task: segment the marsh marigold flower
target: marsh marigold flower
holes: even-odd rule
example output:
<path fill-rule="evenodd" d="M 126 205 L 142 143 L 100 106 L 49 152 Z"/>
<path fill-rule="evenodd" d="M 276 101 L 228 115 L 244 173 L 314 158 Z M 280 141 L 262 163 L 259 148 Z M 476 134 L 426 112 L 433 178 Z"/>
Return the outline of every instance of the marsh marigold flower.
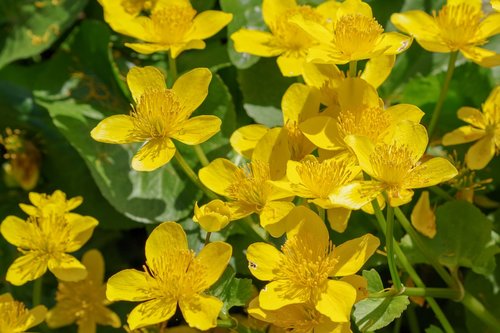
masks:
<path fill-rule="evenodd" d="M 371 7 L 360 0 L 346 0 L 340 4 L 332 18 L 333 27 L 329 28 L 311 20 L 306 20 L 298 16 L 294 17 L 292 21 L 305 31 L 309 36 L 317 41 L 317 45 L 311 46 L 308 53 L 307 61 L 318 63 L 341 64 L 386 55 L 393 55 L 398 54 L 406 50 L 411 44 L 411 38 L 396 32 L 391 32 L 385 33 L 383 27 L 373 18 Z"/>
<path fill-rule="evenodd" d="M 146 264 L 143 271 L 128 269 L 117 273 L 108 280 L 107 289 L 107 296 L 109 300 L 114 301 L 124 300 L 128 301 L 143 302 L 134 308 L 128 317 L 128 323 L 131 330 L 163 322 L 172 317 L 176 311 L 178 304 L 187 323 L 192 327 L 205 330 L 216 326 L 216 321 L 223 304 L 220 300 L 213 296 L 208 295 L 204 292 L 218 280 L 224 271 L 232 255 L 232 249 L 229 244 L 222 242 L 212 242 L 205 246 L 197 256 L 188 247 L 186 234 L 180 225 L 174 222 L 165 222 L 154 229 L 147 240 L 145 247 Z"/>
<path fill-rule="evenodd" d="M 120 144 L 138 142 L 145 142 L 132 160 L 132 168 L 139 171 L 152 171 L 169 162 L 177 151 L 171 139 L 175 139 L 185 144 L 196 145 L 206 141 L 220 130 L 221 121 L 218 117 L 211 115 L 203 115 L 190 118 L 191 114 L 198 108 L 207 96 L 212 74 L 207 68 L 199 68 L 192 70 L 178 78 L 171 89 L 167 89 L 164 76 L 159 70 L 153 67 L 133 67 L 127 75 L 127 83 L 132 93 L 135 105 L 129 115 L 114 115 L 104 119 L 91 131 L 91 135 L 94 140 L 105 143 Z"/>
<path fill-rule="evenodd" d="M 104 260 L 101 254 L 98 250 L 90 250 L 83 255 L 82 262 L 87 270 L 88 274 L 85 279 L 75 282 L 69 282 L 59 281 L 56 297 L 57 305 L 47 313 L 47 323 L 50 328 L 57 328 L 75 323 L 78 324 L 78 333 L 96 333 L 96 324 L 103 325 L 108 325 L 118 329 L 121 323 L 119 316 L 106 307 L 110 303 L 106 298 L 106 286 L 103 282 L 104 276 Z"/>
<path fill-rule="evenodd" d="M 446 53 L 460 51 L 464 57 L 482 66 L 491 67 L 500 65 L 500 55 L 496 52 L 479 47 L 487 42 L 488 38 L 499 33 L 500 29 L 500 13 L 493 13 L 487 14 L 482 11 L 482 0 L 465 0 L 461 1 L 449 0 L 437 13 L 433 12 L 432 16 L 420 10 L 415 10 L 391 15 L 391 21 L 399 30 L 412 35 L 423 48 L 431 52 Z"/>
<path fill-rule="evenodd" d="M 379 239 L 370 234 L 348 241 L 337 247 L 333 245 L 329 239 L 328 231 L 322 220 L 314 212 L 300 205 L 292 211 L 287 219 L 296 223 L 287 232 L 287 239 L 280 251 L 270 244 L 259 242 L 250 245 L 247 251 L 250 271 L 257 279 L 270 282 L 260 292 L 258 301 L 259 307 L 265 310 L 277 310 L 293 304 L 305 304 L 310 303 L 314 309 L 336 323 L 348 323 L 352 307 L 358 297 L 356 289 L 351 282 L 358 278 L 352 278 L 379 246 Z"/>
<path fill-rule="evenodd" d="M 458 110 L 458 118 L 470 124 L 459 128 L 447 134 L 443 138 L 443 145 L 452 145 L 478 141 L 469 148 L 465 158 L 467 165 L 470 169 L 476 170 L 484 168 L 490 162 L 494 155 L 500 151 L 500 86 L 497 86 L 490 94 L 488 98 L 482 107 L 482 111 L 471 107 L 463 107 Z"/>
<path fill-rule="evenodd" d="M 181 52 L 191 49 L 205 49 L 205 44 L 204 40 L 214 35 L 227 25 L 232 19 L 232 14 L 212 10 L 208 10 L 198 14 L 191 4 L 189 0 L 125 1 L 99 0 L 104 10 L 104 17 L 107 23 L 117 32 L 143 41 L 143 43 L 125 43 L 125 45 L 140 53 L 147 54 L 160 51 L 169 51 L 172 57 L 176 58 Z M 149 9 L 150 16 L 138 15 L 142 9 Z"/>
<path fill-rule="evenodd" d="M 26 221 L 14 216 L 7 216 L 0 226 L 0 232 L 8 242 L 16 246 L 22 255 L 15 260 L 8 269 L 5 280 L 15 285 L 22 285 L 29 281 L 35 280 L 44 274 L 48 268 L 59 280 L 68 281 L 77 281 L 87 277 L 87 269 L 76 258 L 68 254 L 77 251 L 89 240 L 98 221 L 92 217 L 75 214 L 69 215 L 52 213 L 46 216 L 30 216 Z"/>
<path fill-rule="evenodd" d="M 61 214 L 75 214 L 73 213 L 68 213 L 82 204 L 83 198 L 79 196 L 68 199 L 65 193 L 59 190 L 56 190 L 51 194 L 32 192 L 29 193 L 29 199 L 32 205 L 20 203 L 19 206 L 25 213 L 31 216 L 45 216 L 54 212 Z"/>
<path fill-rule="evenodd" d="M 0 332 L 5 333 L 20 333 L 25 332 L 30 328 L 36 326 L 44 321 L 47 310 L 44 305 L 39 305 L 30 310 L 27 309 L 23 303 L 15 300 L 12 297 L 8 292 L 4 294 L 0 295 Z"/>
<path fill-rule="evenodd" d="M 428 139 L 426 128 L 421 125 L 408 121 L 399 123 L 390 139 L 385 142 L 375 144 L 367 137 L 352 135 L 345 140 L 357 156 L 359 164 L 363 171 L 372 177 L 373 181 L 356 181 L 339 188 L 338 192 L 329 197 L 333 202 L 348 208 L 357 209 L 369 202 L 383 192 L 387 193 L 389 204 L 394 207 L 407 203 L 411 200 L 414 193 L 413 189 L 429 187 L 449 180 L 457 175 L 457 170 L 447 159 L 440 157 L 434 157 L 422 163 L 421 159 L 427 149 Z"/>
<path fill-rule="evenodd" d="M 221 200 L 216 199 L 200 207 L 198 205 L 195 201 L 193 221 L 199 223 L 204 230 L 208 232 L 216 232 L 221 230 L 227 226 L 231 220 L 231 211 L 227 204 Z"/>

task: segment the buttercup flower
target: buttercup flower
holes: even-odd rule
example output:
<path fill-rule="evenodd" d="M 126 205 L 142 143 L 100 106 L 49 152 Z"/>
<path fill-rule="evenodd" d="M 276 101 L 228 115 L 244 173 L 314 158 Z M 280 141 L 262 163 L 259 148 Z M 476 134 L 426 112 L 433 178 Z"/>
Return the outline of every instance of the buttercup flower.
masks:
<path fill-rule="evenodd" d="M 106 307 L 110 302 L 106 298 L 105 290 L 107 285 L 103 284 L 104 272 L 104 260 L 101 253 L 97 250 L 90 250 L 83 255 L 82 262 L 86 268 L 88 273 L 87 278 L 76 282 L 67 282 L 59 281 L 58 289 L 56 295 L 57 305 L 47 313 L 47 323 L 50 328 L 57 328 L 69 325 L 76 322 L 79 333 L 96 333 L 96 324 L 113 326 L 115 328 L 119 328 L 121 324 L 120 319 L 117 315 Z"/>
<path fill-rule="evenodd" d="M 421 125 L 408 121 L 404 121 L 399 123 L 390 139 L 385 142 L 374 144 L 369 138 L 355 135 L 350 136 L 345 140 L 357 156 L 360 167 L 374 179 L 370 181 L 356 181 L 339 188 L 338 192 L 330 196 L 331 201 L 347 208 L 357 209 L 369 202 L 384 191 L 387 193 L 389 204 L 394 207 L 410 202 L 414 193 L 412 189 L 429 187 L 451 179 L 457 175 L 457 170 L 447 159 L 439 157 L 432 158 L 424 162 L 420 161 L 427 147 L 428 141 L 427 130 Z"/>
<path fill-rule="evenodd" d="M 423 48 L 431 52 L 446 53 L 460 51 L 468 59 L 482 66 L 491 67 L 500 65 L 500 55 L 496 52 L 479 47 L 487 42 L 488 38 L 499 33 L 500 29 L 500 13 L 485 14 L 481 9 L 482 1 L 476 0 L 466 0 L 462 1 L 448 0 L 446 5 L 441 8 L 438 13 L 434 12 L 432 16 L 420 10 L 415 10 L 391 15 L 391 21 L 399 30 L 412 35 Z"/>
<path fill-rule="evenodd" d="M 468 149 L 465 159 L 468 167 L 474 170 L 483 169 L 490 162 L 494 155 L 500 151 L 500 86 L 497 86 L 490 94 L 488 98 L 482 107 L 483 111 L 470 107 L 463 107 L 458 110 L 458 118 L 470 124 L 459 128 L 447 134 L 443 138 L 443 145 L 452 145 L 478 141 Z"/>
<path fill-rule="evenodd" d="M 311 20 L 306 20 L 296 15 L 291 21 L 296 24 L 306 32 L 312 38 L 317 39 L 318 45 L 311 46 L 307 58 L 308 62 L 336 64 L 344 64 L 352 61 L 356 61 L 376 57 L 383 55 L 393 55 L 398 54 L 406 50 L 411 44 L 411 38 L 396 32 L 391 32 L 385 33 L 381 25 L 374 19 L 370 6 L 360 0 L 346 0 L 340 4 L 332 18 L 333 27 L 329 28 Z"/>
<path fill-rule="evenodd" d="M 415 206 L 412 211 L 411 216 L 411 222 L 417 231 L 429 238 L 434 238 L 437 232 L 436 227 L 436 217 L 434 211 L 431 207 L 429 197 L 429 191 L 423 191 Z"/>
<path fill-rule="evenodd" d="M 231 220 L 231 211 L 225 202 L 220 200 L 216 199 L 203 206 L 199 207 L 196 201 L 195 204 L 193 221 L 199 223 L 203 229 L 209 232 L 215 232 L 219 231 L 228 225 Z"/>
<path fill-rule="evenodd" d="M 68 281 L 77 281 L 87 277 L 87 270 L 79 261 L 68 253 L 74 252 L 81 248 L 91 237 L 94 229 L 98 224 L 97 220 L 89 216 L 82 216 L 75 214 L 68 215 L 54 213 L 42 217 L 30 216 L 26 221 L 14 216 L 7 216 L 0 226 L 0 232 L 8 242 L 16 246 L 23 255 L 17 258 L 8 269 L 6 276 L 6 280 L 15 285 L 19 286 L 36 279 L 43 275 L 48 268 L 59 280 Z"/>
<path fill-rule="evenodd" d="M 79 196 L 73 198 L 67 199 L 66 194 L 59 190 L 55 190 L 50 196 L 50 194 L 31 192 L 29 194 L 29 199 L 32 205 L 28 205 L 22 203 L 18 205 L 25 213 L 31 216 L 45 216 L 54 212 L 74 215 L 74 213 L 68 213 L 82 204 L 83 198 Z"/>
<path fill-rule="evenodd" d="M 329 239 L 328 231 L 322 220 L 314 212 L 300 205 L 292 211 L 287 219 L 296 223 L 287 232 L 287 239 L 280 251 L 270 244 L 259 242 L 250 245 L 247 251 L 250 272 L 259 280 L 270 281 L 259 293 L 259 307 L 264 310 L 277 310 L 293 304 L 311 304 L 319 313 L 328 317 L 330 321 L 337 323 L 348 323 L 352 307 L 358 296 L 355 288 L 351 283 L 352 277 L 363 265 L 379 246 L 379 239 L 370 234 L 348 241 L 337 247 L 333 245 Z"/>
<path fill-rule="evenodd" d="M 132 168 L 139 171 L 152 171 L 169 162 L 177 151 L 171 139 L 175 139 L 185 144 L 192 145 L 197 145 L 207 140 L 220 130 L 221 121 L 218 117 L 211 115 L 203 115 L 190 118 L 191 114 L 198 108 L 207 96 L 212 74 L 207 68 L 199 68 L 192 70 L 178 78 L 171 89 L 166 88 L 164 75 L 155 67 L 133 67 L 127 75 L 127 83 L 132 93 L 135 105 L 129 115 L 116 115 L 103 119 L 91 132 L 92 138 L 100 142 L 119 144 L 138 142 L 146 142 L 132 159 Z"/>
<path fill-rule="evenodd" d="M 143 302 L 134 308 L 128 318 L 128 324 L 131 330 L 163 322 L 167 320 L 175 314 L 178 304 L 186 321 L 191 326 L 204 331 L 216 326 L 216 320 L 223 304 L 220 300 L 213 296 L 205 294 L 206 290 L 219 279 L 226 267 L 232 255 L 232 249 L 229 244 L 222 242 L 212 242 L 205 246 L 197 256 L 188 247 L 186 235 L 181 226 L 174 222 L 165 222 L 154 229 L 147 240 L 145 248 L 146 264 L 143 271 L 132 269 L 124 270 L 112 276 L 108 281 L 106 294 L 109 300 L 114 301 L 122 300 L 139 302 Z"/>
<path fill-rule="evenodd" d="M 47 310 L 44 305 L 39 305 L 30 310 L 26 309 L 24 304 L 13 299 L 9 293 L 0 295 L 0 332 L 5 333 L 20 333 L 25 332 L 30 328 L 36 326 L 44 321 Z"/>
<path fill-rule="evenodd" d="M 189 0 L 125 1 L 99 0 L 104 10 L 104 17 L 107 23 L 117 32 L 144 41 L 144 43 L 124 43 L 129 47 L 140 53 L 147 54 L 160 51 L 169 51 L 172 57 L 176 58 L 181 52 L 191 49 L 204 49 L 206 44 L 203 40 L 214 35 L 228 24 L 232 19 L 232 14 L 211 10 L 205 11 L 197 15 Z M 150 16 L 137 16 L 143 8 L 150 10 Z"/>

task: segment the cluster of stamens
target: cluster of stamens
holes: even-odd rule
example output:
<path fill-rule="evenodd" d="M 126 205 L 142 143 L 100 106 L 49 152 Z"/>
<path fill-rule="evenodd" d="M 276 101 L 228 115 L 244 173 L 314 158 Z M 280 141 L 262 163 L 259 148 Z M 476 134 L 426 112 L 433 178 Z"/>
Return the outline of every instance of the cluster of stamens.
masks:
<path fill-rule="evenodd" d="M 336 45 L 336 48 L 346 55 L 362 54 L 372 51 L 375 47 L 380 37 L 384 30 L 380 24 L 373 18 L 360 14 L 342 15 L 336 23 L 334 33 L 333 43 Z"/>

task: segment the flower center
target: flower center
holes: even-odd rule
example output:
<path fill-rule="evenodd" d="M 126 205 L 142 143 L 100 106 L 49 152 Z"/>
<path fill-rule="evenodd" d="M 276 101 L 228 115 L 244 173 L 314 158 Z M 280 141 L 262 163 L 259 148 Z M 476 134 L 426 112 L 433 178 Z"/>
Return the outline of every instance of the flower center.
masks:
<path fill-rule="evenodd" d="M 189 114 L 186 113 L 174 90 L 166 89 L 161 91 L 151 91 L 146 93 L 141 96 L 139 101 L 131 113 L 132 118 L 134 125 L 134 131 L 130 134 L 138 141 L 144 141 L 150 139 L 167 137 L 175 130 L 176 126 L 188 118 Z"/>
<path fill-rule="evenodd" d="M 377 142 L 381 133 L 382 133 L 390 126 L 390 117 L 385 111 L 380 108 L 372 108 L 374 107 L 352 112 L 348 110 L 342 111 L 341 112 L 338 117 L 338 128 L 340 137 L 344 138 L 349 135 L 356 135 L 365 136 L 371 139 L 372 141 Z"/>
<path fill-rule="evenodd" d="M 312 332 L 321 322 L 322 316 L 315 308 L 313 304 L 307 303 L 303 305 L 301 303 L 301 314 L 296 317 L 285 316 L 273 318 L 275 320 L 273 324 L 278 327 L 283 328 L 288 332 L 299 333 L 305 333 Z"/>
<path fill-rule="evenodd" d="M 0 313 L 2 314 L 0 317 L 0 332 L 14 332 L 25 324 L 29 317 L 29 311 L 25 307 L 23 303 L 14 300 L 10 301 L 6 301 L 0 302 Z"/>
<path fill-rule="evenodd" d="M 243 204 L 248 206 L 252 211 L 259 212 L 263 208 L 267 201 L 269 195 L 272 190 L 272 185 L 268 183 L 271 179 L 269 165 L 259 160 L 255 160 L 239 168 L 233 175 L 233 182 L 226 190 L 229 194 L 230 198 Z"/>
<path fill-rule="evenodd" d="M 177 5 L 168 5 L 158 10 L 153 11 L 151 16 L 152 24 L 152 31 L 151 35 L 155 42 L 169 45 L 176 44 L 183 40 L 184 36 L 192 27 L 193 19 L 196 14 L 196 10 L 189 6 Z"/>
<path fill-rule="evenodd" d="M 391 187 L 392 186 L 396 187 L 406 180 L 412 169 L 416 166 L 414 161 L 418 161 L 418 156 L 415 156 L 407 146 L 399 146 L 383 144 L 380 144 L 375 147 L 375 151 L 370 156 L 370 161 L 375 174 L 375 178 L 386 183 Z"/>
<path fill-rule="evenodd" d="M 351 56 L 355 54 L 371 52 L 374 48 L 384 30 L 380 24 L 373 18 L 358 14 L 342 15 L 336 23 L 333 42 L 342 53 L 346 55 Z"/>
<path fill-rule="evenodd" d="M 57 256 L 65 252 L 71 241 L 68 222 L 63 214 L 52 213 L 42 217 L 30 216 L 26 222 L 30 224 L 31 236 L 26 242 L 31 246 L 26 250 L 31 250 L 39 252 L 41 256 Z"/>
<path fill-rule="evenodd" d="M 121 5 L 125 10 L 128 13 L 135 16 L 139 15 L 143 10 L 148 11 L 152 9 L 155 5 L 157 1 L 158 0 L 122 0 Z"/>
<path fill-rule="evenodd" d="M 471 44 L 484 44 L 485 40 L 477 40 L 476 37 L 483 14 L 480 9 L 466 3 L 462 3 L 455 5 L 444 5 L 438 14 L 434 13 L 434 19 L 440 31 L 440 34 L 444 42 L 454 51 Z"/>
<path fill-rule="evenodd" d="M 288 145 L 291 155 L 291 159 L 297 161 L 301 160 L 303 158 L 313 150 L 314 146 L 304 135 L 297 125 L 297 122 L 295 121 L 288 120 L 285 126 L 287 131 L 288 141 Z"/>

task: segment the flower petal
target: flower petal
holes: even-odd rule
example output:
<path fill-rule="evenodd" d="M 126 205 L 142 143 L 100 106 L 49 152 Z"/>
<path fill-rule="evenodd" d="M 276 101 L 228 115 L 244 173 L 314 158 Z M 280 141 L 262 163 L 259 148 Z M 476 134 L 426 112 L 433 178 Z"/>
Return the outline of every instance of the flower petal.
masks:
<path fill-rule="evenodd" d="M 442 144 L 446 146 L 460 144 L 475 141 L 485 136 L 485 131 L 471 126 L 463 126 L 457 129 L 456 129 L 451 132 L 444 135 L 442 140 Z"/>
<path fill-rule="evenodd" d="M 334 256 L 339 259 L 330 276 L 348 276 L 357 273 L 366 262 L 374 253 L 380 245 L 380 240 L 376 237 L 370 234 L 364 234 L 366 235 L 345 242 L 334 249 Z"/>
<path fill-rule="evenodd" d="M 69 325 L 73 323 L 77 320 L 76 311 L 70 311 L 66 306 L 57 305 L 47 313 L 46 320 L 47 325 L 51 328 L 57 328 Z"/>
<path fill-rule="evenodd" d="M 165 77 L 161 71 L 156 68 L 152 66 L 147 66 L 145 67 L 134 67 L 130 69 L 127 75 L 127 83 L 132 95 L 135 102 L 138 103 L 141 96 L 146 93 L 156 91 L 162 91 L 166 89 Z"/>
<path fill-rule="evenodd" d="M 241 155 L 248 159 L 251 159 L 253 151 L 258 142 L 269 130 L 266 126 L 259 124 L 254 124 L 250 125 L 244 126 L 233 132 L 230 138 L 230 143 L 233 149 Z"/>
<path fill-rule="evenodd" d="M 411 171 L 409 177 L 405 180 L 404 187 L 410 189 L 428 187 L 447 181 L 455 177 L 458 173 L 457 169 L 446 159 L 441 157 L 435 157 L 419 165 Z"/>
<path fill-rule="evenodd" d="M 262 4 L 262 12 L 264 21 L 268 27 L 272 25 L 283 16 L 284 12 L 292 8 L 297 7 L 296 0 L 264 0 Z"/>
<path fill-rule="evenodd" d="M 484 137 L 477 142 L 468 149 L 465 159 L 468 167 L 473 170 L 479 170 L 484 168 L 490 162 L 493 157 L 495 153 L 495 140 L 492 134 Z"/>
<path fill-rule="evenodd" d="M 234 180 L 234 174 L 238 171 L 238 167 L 228 160 L 223 158 L 219 158 L 212 161 L 208 166 L 204 167 L 199 170 L 199 178 L 201 182 L 211 190 L 219 195 L 223 195 L 227 196 L 227 188 L 231 185 Z"/>
<path fill-rule="evenodd" d="M 65 281 L 79 281 L 85 279 L 87 276 L 87 271 L 85 266 L 73 256 L 66 254 L 62 254 L 54 258 L 50 258 L 48 262 L 48 267 L 51 272 L 60 280 Z"/>
<path fill-rule="evenodd" d="M 436 217 L 434 211 L 430 206 L 429 193 L 428 191 L 423 191 L 421 195 L 413 209 L 411 213 L 411 222 L 414 228 L 422 234 L 431 239 L 435 237 L 437 231 L 436 228 Z"/>
<path fill-rule="evenodd" d="M 206 43 L 204 41 L 200 40 L 192 40 L 186 43 L 174 44 L 170 46 L 170 52 L 173 59 L 177 58 L 183 51 L 193 49 L 203 49 L 206 47 Z"/>
<path fill-rule="evenodd" d="M 168 163 L 172 158 L 175 154 L 176 150 L 175 146 L 170 138 L 159 138 L 157 139 L 153 139 L 145 143 L 140 149 L 134 156 L 131 164 L 133 169 L 139 171 L 152 171 L 157 169 Z"/>
<path fill-rule="evenodd" d="M 480 22 L 479 27 L 479 31 L 478 35 L 479 39 L 486 39 L 492 36 L 496 35 L 500 33 L 500 13 L 491 13 L 488 15 Z"/>
<path fill-rule="evenodd" d="M 414 105 L 408 104 L 398 104 L 390 107 L 385 110 L 390 114 L 392 119 L 392 123 L 395 123 L 406 120 L 418 123 L 420 122 L 425 113 L 421 109 Z"/>
<path fill-rule="evenodd" d="M 152 262 L 155 258 L 159 258 L 163 256 L 167 253 L 175 253 L 179 251 L 188 249 L 187 237 L 181 225 L 175 222 L 164 222 L 155 228 L 151 233 L 146 241 L 145 248 L 145 254 L 147 262 Z"/>
<path fill-rule="evenodd" d="M 26 321 L 24 327 L 18 327 L 19 331 L 23 332 L 30 328 L 38 325 L 44 321 L 46 317 L 47 312 L 47 308 L 43 305 L 39 305 L 29 310 L 29 317 Z"/>
<path fill-rule="evenodd" d="M 264 281 L 270 281 L 275 279 L 277 270 L 281 261 L 283 256 L 282 253 L 273 246 L 269 244 L 261 242 L 250 244 L 247 250 L 246 256 L 249 263 L 249 269 L 252 274 L 258 279 Z"/>
<path fill-rule="evenodd" d="M 359 111 L 368 107 L 374 107 L 376 108 L 380 106 L 380 100 L 376 90 L 368 83 L 362 79 L 358 78 L 346 78 L 340 85 L 338 89 L 338 97 L 341 109 L 353 112 Z"/>
<path fill-rule="evenodd" d="M 285 125 L 289 120 L 298 124 L 303 121 L 319 114 L 320 98 L 319 91 L 303 84 L 295 83 L 288 88 L 283 96 L 281 107 L 282 106 L 284 121 Z"/>
<path fill-rule="evenodd" d="M 374 199 L 384 190 L 384 186 L 381 182 L 375 181 L 355 181 L 337 188 L 329 197 L 330 201 L 334 204 L 343 207 L 356 210 L 371 202 Z"/>
<path fill-rule="evenodd" d="M 337 19 L 344 15 L 360 14 L 368 17 L 372 17 L 372 10 L 370 6 L 366 3 L 360 0 L 347 0 L 343 2 L 342 2 L 337 12 Z"/>
<path fill-rule="evenodd" d="M 353 286 L 356 290 L 357 294 L 355 303 L 359 302 L 359 301 L 364 299 L 367 298 L 369 293 L 367 289 L 368 287 L 368 283 L 367 279 L 362 276 L 358 275 L 349 275 L 351 276 L 346 276 L 341 278 L 340 281 L 346 282 Z"/>
<path fill-rule="evenodd" d="M 325 116 L 319 116 L 308 119 L 299 125 L 299 128 L 306 137 L 314 144 L 318 147 L 329 150 L 333 150 L 345 147 L 344 138 L 340 136 L 338 129 L 337 120 L 331 117 Z"/>
<path fill-rule="evenodd" d="M 134 124 L 131 117 L 127 115 L 114 115 L 101 120 L 92 130 L 90 134 L 93 139 L 99 142 L 115 144 L 121 144 L 135 142 L 140 142 L 141 140 L 134 137 Z"/>
<path fill-rule="evenodd" d="M 179 305 L 184 318 L 189 325 L 198 329 L 204 331 L 217 326 L 217 317 L 223 305 L 222 301 L 213 296 L 196 294 L 180 300 Z"/>
<path fill-rule="evenodd" d="M 119 328 L 121 325 L 121 321 L 119 316 L 115 313 L 109 309 L 105 307 L 102 307 L 96 316 L 95 320 L 98 324 L 102 325 L 111 326 L 115 328 Z"/>
<path fill-rule="evenodd" d="M 291 54 L 285 53 L 278 56 L 277 61 L 278 66 L 283 76 L 288 77 L 292 77 L 301 75 L 303 71 L 303 67 L 305 63 L 305 56 L 298 56 L 295 54 Z"/>
<path fill-rule="evenodd" d="M 212 74 L 208 68 L 196 68 L 180 76 L 175 82 L 172 89 L 180 99 L 185 110 L 189 115 L 200 106 L 208 94 L 208 89 L 212 78 Z"/>
<path fill-rule="evenodd" d="M 152 298 L 150 290 L 150 284 L 147 279 L 148 277 L 147 273 L 133 269 L 127 269 L 119 272 L 110 277 L 107 282 L 106 295 L 107 299 L 111 301 L 122 301 L 120 300 L 138 302 L 148 300 Z"/>
<path fill-rule="evenodd" d="M 412 43 L 412 38 L 408 36 L 395 32 L 388 32 L 382 34 L 380 41 L 372 52 L 376 54 L 382 51 L 384 55 L 393 55 L 398 54 L 404 51 L 409 48 Z"/>
<path fill-rule="evenodd" d="M 127 320 L 129 326 L 131 330 L 133 330 L 144 327 L 163 322 L 171 318 L 175 314 L 177 303 L 174 299 L 163 298 L 159 298 L 144 302 L 135 307 L 130 313 Z"/>
<path fill-rule="evenodd" d="M 404 13 L 400 13 L 392 14 L 391 18 L 391 22 L 400 30 L 415 37 L 418 41 L 421 39 L 434 41 L 438 42 L 439 30 L 432 16 L 422 11 L 418 10 L 412 10 Z"/>
<path fill-rule="evenodd" d="M 389 144 L 397 146 L 406 146 L 412 153 L 412 157 L 416 163 L 424 154 L 427 148 L 428 141 L 428 137 L 426 128 L 422 125 L 418 123 L 410 121 L 401 121 L 394 126 L 395 129 L 389 139 L 388 137 Z"/>
<path fill-rule="evenodd" d="M 350 284 L 346 282 L 334 280 L 328 280 L 327 289 L 320 294 L 320 298 L 316 305 L 316 309 L 321 313 L 328 317 L 335 322 L 349 322 L 351 311 L 357 296 L 355 288 Z"/>
<path fill-rule="evenodd" d="M 190 145 L 196 145 L 205 142 L 218 132 L 220 131 L 221 119 L 215 116 L 211 115 L 201 115 L 189 119 L 183 122 L 179 127 L 176 133 L 172 133 L 171 137 L 185 144 Z"/>
<path fill-rule="evenodd" d="M 287 225 L 284 220 L 285 218 L 290 212 L 294 208 L 294 204 L 292 202 L 282 201 L 272 201 L 267 203 L 259 214 L 260 218 L 260 223 L 262 227 L 266 229 L 273 237 L 279 237 L 285 233 L 287 229 Z"/>
<path fill-rule="evenodd" d="M 17 247 L 25 249 L 31 249 L 30 243 L 33 237 L 31 230 L 32 230 L 31 225 L 23 220 L 15 216 L 10 215 L 6 217 L 3 221 L 0 226 L 0 232 L 5 239 L 11 244 Z"/>
<path fill-rule="evenodd" d="M 91 237 L 96 226 L 98 225 L 98 221 L 94 218 L 90 216 L 75 215 L 70 216 L 66 216 L 68 227 L 67 227 L 69 232 L 68 239 L 68 243 L 66 247 L 66 252 L 73 252 L 81 248 Z"/>
<path fill-rule="evenodd" d="M 93 249 L 88 251 L 83 255 L 82 260 L 82 264 L 86 267 L 88 275 L 88 279 L 93 281 L 97 285 L 101 284 L 104 278 L 104 274 L 105 268 L 104 259 L 101 253 L 97 249 Z"/>
<path fill-rule="evenodd" d="M 362 73 L 361 78 L 367 82 L 376 89 L 385 81 L 391 72 L 394 65 L 396 59 L 395 55 L 383 55 L 375 57 L 368 60 Z"/>
<path fill-rule="evenodd" d="M 45 256 L 40 256 L 39 253 L 33 252 L 28 252 L 28 253 L 17 258 L 9 267 L 7 271 L 6 278 L 7 281 L 16 286 L 22 285 L 29 281 L 35 280 L 41 276 L 46 272 L 47 268 L 47 260 Z"/>
<path fill-rule="evenodd" d="M 171 45 L 167 44 L 163 44 L 143 43 L 124 43 L 124 45 L 141 54 L 145 54 L 146 55 L 151 54 L 156 52 L 167 51 L 171 48 Z"/>
<path fill-rule="evenodd" d="M 279 127 L 275 127 L 275 128 L 268 130 L 266 134 L 261 138 L 255 147 L 252 156 L 252 161 L 260 161 L 269 166 L 270 179 L 275 180 L 283 178 L 286 173 L 286 167 L 287 161 L 291 159 L 291 154 L 290 143 L 288 139 L 288 132 L 285 128 Z M 272 198 L 268 198 L 268 200 L 275 200 L 286 196 L 277 197 L 276 195 L 272 195 Z"/>
<path fill-rule="evenodd" d="M 206 269 L 203 277 L 203 281 L 206 289 L 213 285 L 220 277 L 226 268 L 231 258 L 232 252 L 232 248 L 229 244 L 222 242 L 213 242 L 204 246 L 198 255 L 197 258 L 202 265 L 206 267 Z"/>
<path fill-rule="evenodd" d="M 463 107 L 458 110 L 457 114 L 458 118 L 480 129 L 485 129 L 486 125 L 485 120 L 483 113 L 479 110 L 475 108 L 469 107 Z"/>
<path fill-rule="evenodd" d="M 188 34 L 187 38 L 192 39 L 205 39 L 210 37 L 214 35 L 222 29 L 232 20 L 233 16 L 232 14 L 219 11 L 211 10 L 207 10 L 202 12 L 195 17 L 193 21 L 192 31 Z"/>
<path fill-rule="evenodd" d="M 293 304 L 304 303 L 309 301 L 309 297 L 308 293 L 300 293 L 294 292 L 295 290 L 291 289 L 289 280 L 279 280 L 277 281 L 273 281 L 269 283 L 260 291 L 259 298 L 259 302 L 262 309 L 269 310 L 276 310 L 283 307 L 287 305 Z"/>
<path fill-rule="evenodd" d="M 322 219 L 315 213 L 311 210 L 303 206 L 297 206 L 290 213 L 290 219 L 296 220 L 296 227 L 288 231 L 287 232 L 287 239 L 295 238 L 302 239 L 315 239 L 315 245 L 319 248 L 327 248 L 329 244 L 329 234 L 326 226 Z"/>
<path fill-rule="evenodd" d="M 282 48 L 275 46 L 275 37 L 271 33 L 262 31 L 242 29 L 230 35 L 234 43 L 234 47 L 237 52 L 243 53 L 247 53 L 259 56 L 266 57 L 273 57 L 278 55 L 284 52 Z"/>
<path fill-rule="evenodd" d="M 483 67 L 494 67 L 500 65 L 500 54 L 490 50 L 482 48 L 471 46 L 472 47 L 464 48 L 460 49 L 460 50 L 464 57 L 474 62 Z"/>
<path fill-rule="evenodd" d="M 343 208 L 344 207 L 339 207 L 337 208 L 331 208 L 327 210 L 327 214 L 328 220 L 332 229 L 340 233 L 344 232 L 347 226 L 351 213 L 351 209 Z"/>
<path fill-rule="evenodd" d="M 373 177 L 377 178 L 377 175 L 371 164 L 370 156 L 375 153 L 375 146 L 371 140 L 367 137 L 354 135 L 350 135 L 345 138 L 346 144 L 353 150 L 358 160 L 359 166 L 368 174 Z"/>

